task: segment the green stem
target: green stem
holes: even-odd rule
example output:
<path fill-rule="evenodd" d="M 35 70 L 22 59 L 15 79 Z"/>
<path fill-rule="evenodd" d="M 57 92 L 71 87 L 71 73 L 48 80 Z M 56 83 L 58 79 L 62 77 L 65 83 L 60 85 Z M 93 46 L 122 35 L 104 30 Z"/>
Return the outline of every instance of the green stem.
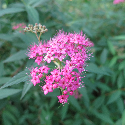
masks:
<path fill-rule="evenodd" d="M 37 38 L 39 41 L 40 42 L 39 38 L 37 34 L 38 33 L 35 33 L 37 37 Z"/>
<path fill-rule="evenodd" d="M 41 31 L 38 39 L 40 43 L 40 38 L 42 34 L 42 33 Z"/>

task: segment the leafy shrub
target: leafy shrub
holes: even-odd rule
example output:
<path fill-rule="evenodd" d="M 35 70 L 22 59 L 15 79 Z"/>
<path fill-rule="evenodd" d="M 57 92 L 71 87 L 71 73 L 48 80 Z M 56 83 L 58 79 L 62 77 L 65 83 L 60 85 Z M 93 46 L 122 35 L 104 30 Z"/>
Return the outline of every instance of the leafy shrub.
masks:
<path fill-rule="evenodd" d="M 17 0 L 5 1 L 1 1 L 0 18 L 0 87 L 1 85 L 0 94 L 0 108 L 1 110 L 0 115 L 2 116 L 0 119 L 0 123 L 4 125 L 12 125 L 21 124 L 29 125 L 27 124 L 51 125 L 55 124 L 67 125 L 71 124 L 76 125 L 99 125 L 125 125 L 125 113 L 124 106 L 125 86 L 124 82 L 125 78 L 125 16 L 125 3 L 121 3 L 117 5 L 113 5 L 113 0 L 106 1 L 102 0 L 98 1 L 88 0 L 81 0 L 77 1 L 71 0 L 55 0 L 50 1 L 36 0 L 22 0 L 21 2 Z M 37 41 L 36 37 L 29 33 L 24 34 L 12 29 L 14 24 L 22 23 L 31 24 L 40 23 L 46 25 L 49 31 L 40 37 L 43 40 L 49 40 L 58 30 L 62 29 L 66 32 L 80 32 L 81 30 L 93 41 L 95 45 L 92 49 L 94 56 L 88 63 L 86 77 L 82 79 L 86 87 L 79 89 L 79 93 L 83 95 L 81 99 L 75 99 L 73 96 L 69 97 L 69 104 L 65 104 L 65 106 L 60 106 L 57 102 L 57 98 L 56 96 L 59 91 L 55 91 L 50 94 L 44 95 L 39 86 L 32 87 L 32 84 L 29 84 L 28 76 L 25 74 L 30 71 L 25 67 L 30 68 L 33 64 L 33 60 L 29 60 L 25 54 L 27 50 L 27 47 L 35 41 Z"/>

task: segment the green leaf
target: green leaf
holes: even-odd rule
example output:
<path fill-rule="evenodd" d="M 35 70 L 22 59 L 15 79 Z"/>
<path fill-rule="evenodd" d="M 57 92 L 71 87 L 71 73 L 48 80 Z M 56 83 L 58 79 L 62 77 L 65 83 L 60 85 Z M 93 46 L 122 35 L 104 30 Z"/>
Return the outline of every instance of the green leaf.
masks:
<path fill-rule="evenodd" d="M 54 114 L 53 115 L 54 111 L 48 109 L 48 106 L 46 104 L 46 111 L 45 108 L 43 108 L 40 116 L 40 119 L 42 123 L 45 123 L 45 125 L 51 125 L 51 121 L 52 117 Z"/>
<path fill-rule="evenodd" d="M 13 37 L 14 38 L 13 34 L 2 34 L 1 32 L 0 37 L 0 39 L 7 41 L 13 41 Z"/>
<path fill-rule="evenodd" d="M 38 41 L 37 37 L 34 35 L 32 34 L 34 33 L 27 33 L 25 34 L 17 33 L 16 32 L 15 37 L 18 37 L 28 46 L 37 41 Z"/>
<path fill-rule="evenodd" d="M 9 81 L 11 78 L 12 77 L 1 77 L 0 80 L 0 85 L 5 83 Z"/>
<path fill-rule="evenodd" d="M 106 123 L 113 124 L 113 123 L 112 119 L 108 116 L 104 114 L 100 113 L 99 113 L 95 110 L 91 112 L 96 116 L 96 117 L 100 119 Z"/>
<path fill-rule="evenodd" d="M 30 2 L 29 0 L 27 4 L 32 6 L 36 1 L 37 3 L 37 0 L 30 0 Z"/>
<path fill-rule="evenodd" d="M 24 59 L 27 58 L 26 53 L 25 55 L 26 51 L 27 50 L 20 50 L 20 51 L 15 54 L 14 54 L 6 59 L 5 61 L 4 59 L 4 63 L 11 62 L 18 60 Z"/>
<path fill-rule="evenodd" d="M 89 104 L 90 102 L 89 97 L 87 91 L 88 90 L 84 87 L 81 87 L 79 90 L 80 94 L 81 93 L 84 100 L 84 103 L 87 108 L 89 108 Z"/>
<path fill-rule="evenodd" d="M 2 99 L 17 93 L 21 92 L 21 89 L 0 89 L 0 99 Z"/>
<path fill-rule="evenodd" d="M 125 60 L 123 61 L 119 64 L 119 70 L 121 70 L 125 68 Z"/>
<path fill-rule="evenodd" d="M 125 67 L 123 71 L 124 79 L 125 77 Z"/>
<path fill-rule="evenodd" d="M 109 64 L 109 67 L 113 67 L 116 63 L 118 58 L 117 56 L 114 56 L 111 60 Z"/>
<path fill-rule="evenodd" d="M 98 82 L 97 88 L 98 87 L 105 92 L 106 91 L 111 91 L 111 90 L 108 85 L 107 85 L 104 83 Z"/>
<path fill-rule="evenodd" d="M 14 85 L 15 84 L 16 84 L 27 81 L 29 78 L 29 76 L 25 74 L 29 71 L 23 71 L 19 73 L 15 76 L 11 78 L 8 82 L 4 84 L 1 88 L 3 88 Z"/>
<path fill-rule="evenodd" d="M 104 64 L 106 62 L 108 51 L 106 48 L 104 48 L 101 54 L 100 59 L 101 63 Z"/>
<path fill-rule="evenodd" d="M 4 100 L 0 100 L 0 110 L 5 107 L 8 103 L 8 100 L 2 99 Z"/>
<path fill-rule="evenodd" d="M 88 65 L 85 69 L 89 71 L 87 72 L 91 72 L 99 74 L 109 75 L 109 73 L 105 72 L 107 71 L 102 70 L 98 67 L 97 66 L 97 65 L 93 63 L 89 63 L 89 67 Z"/>
<path fill-rule="evenodd" d="M 110 51 L 112 54 L 113 55 L 115 55 L 116 52 L 113 45 L 111 41 L 107 41 L 108 46 Z"/>
<path fill-rule="evenodd" d="M 115 125 L 122 125 L 122 123 L 121 118 L 119 119 L 115 122 Z"/>
<path fill-rule="evenodd" d="M 106 108 L 108 107 L 103 104 L 102 108 L 101 106 L 102 112 L 102 113 L 110 117 L 110 112 L 108 108 Z"/>
<path fill-rule="evenodd" d="M 51 109 L 56 103 L 57 105 L 58 99 L 57 97 L 56 97 L 51 97 L 50 106 Z"/>
<path fill-rule="evenodd" d="M 22 3 L 20 3 L 16 2 L 18 3 L 14 2 L 16 3 L 11 3 L 9 6 L 9 7 L 14 8 L 24 8 L 24 4 Z"/>
<path fill-rule="evenodd" d="M 71 103 L 79 112 L 81 109 L 81 108 L 78 102 L 73 96 L 69 96 L 69 103 Z"/>
<path fill-rule="evenodd" d="M 31 7 L 36 7 L 42 5 L 50 0 L 43 1 L 45 0 L 38 0 L 40 1 L 35 1 L 35 3 L 31 5 L 33 6 Z"/>
<path fill-rule="evenodd" d="M 118 40 L 125 40 L 125 35 L 121 35 L 113 37 L 113 39 Z"/>
<path fill-rule="evenodd" d="M 105 98 L 105 96 L 102 96 L 98 97 L 98 98 L 94 100 L 93 105 L 97 110 L 104 102 Z"/>
<path fill-rule="evenodd" d="M 122 72 L 121 72 L 118 77 L 117 82 L 118 89 L 119 88 L 121 88 L 124 82 L 124 78 L 123 77 Z"/>
<path fill-rule="evenodd" d="M 21 12 L 26 11 L 22 8 L 6 8 L 8 9 L 4 9 L 0 10 L 0 17 L 6 14 L 9 14 Z"/>
<path fill-rule="evenodd" d="M 122 125 L 125 125 L 125 108 L 122 114 Z"/>
<path fill-rule="evenodd" d="M 3 62 L 0 62 L 0 77 L 3 76 L 4 70 L 4 66 Z"/>
<path fill-rule="evenodd" d="M 3 114 L 3 119 L 4 123 L 8 125 L 17 124 L 17 119 L 10 111 L 6 110 L 4 110 L 2 116 Z M 9 124 L 5 121 L 10 121 L 8 122 L 12 124 Z"/>
<path fill-rule="evenodd" d="M 22 99 L 29 90 L 33 85 L 34 84 L 25 82 L 22 92 L 21 99 Z"/>
<path fill-rule="evenodd" d="M 83 118 L 85 125 L 95 125 L 93 121 L 90 121 L 92 120 L 88 118 L 88 120 L 86 117 L 84 120 Z"/>
<path fill-rule="evenodd" d="M 20 116 L 20 112 L 17 107 L 16 107 L 13 105 L 7 105 L 6 108 L 7 112 L 8 111 L 12 114 L 17 118 L 21 117 Z"/>
<path fill-rule="evenodd" d="M 122 98 L 120 97 L 117 101 L 117 105 L 120 112 L 122 113 L 124 109 L 124 103 Z"/>
<path fill-rule="evenodd" d="M 85 77 L 80 80 L 84 81 L 85 86 L 88 86 L 90 90 L 90 88 L 93 90 L 97 91 L 96 86 L 96 84 L 94 84 L 86 77 Z M 81 87 L 81 89 L 82 89 L 82 88 Z"/>
<path fill-rule="evenodd" d="M 34 25 L 35 23 L 39 23 L 39 15 L 36 9 L 28 5 L 26 5 L 26 10 L 28 14 L 29 23 Z"/>
<path fill-rule="evenodd" d="M 62 120 L 65 118 L 67 113 L 69 104 L 67 103 L 65 103 L 63 107 L 62 105 L 61 112 L 61 116 Z"/>
<path fill-rule="evenodd" d="M 26 47 L 28 46 L 24 45 L 26 44 L 21 41 L 17 41 L 19 42 L 14 42 L 13 45 L 15 47 L 23 50 L 28 48 Z"/>
<path fill-rule="evenodd" d="M 121 91 L 119 90 L 118 90 L 114 92 L 110 95 L 108 102 L 106 103 L 109 104 L 117 100 L 120 96 L 121 95 Z"/>
<path fill-rule="evenodd" d="M 50 0 L 43 1 L 45 0 L 29 0 L 27 4 L 33 6 L 31 7 L 36 7 L 42 5 L 48 1 Z"/>
<path fill-rule="evenodd" d="M 82 123 L 82 121 L 79 114 L 75 116 L 75 120 L 73 120 L 73 124 L 71 125 L 81 125 Z"/>

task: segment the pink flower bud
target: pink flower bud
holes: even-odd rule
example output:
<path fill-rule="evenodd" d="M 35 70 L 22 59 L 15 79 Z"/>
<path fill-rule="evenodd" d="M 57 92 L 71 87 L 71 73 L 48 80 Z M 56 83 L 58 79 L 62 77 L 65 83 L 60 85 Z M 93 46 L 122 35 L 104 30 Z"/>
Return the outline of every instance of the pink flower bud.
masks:
<path fill-rule="evenodd" d="M 71 91 L 69 92 L 71 96 L 73 95 L 73 91 Z"/>
<path fill-rule="evenodd" d="M 56 84 L 57 83 L 53 84 L 53 89 L 55 89 L 59 86 Z"/>
<path fill-rule="evenodd" d="M 63 92 L 64 96 L 65 95 L 68 93 L 65 89 Z"/>

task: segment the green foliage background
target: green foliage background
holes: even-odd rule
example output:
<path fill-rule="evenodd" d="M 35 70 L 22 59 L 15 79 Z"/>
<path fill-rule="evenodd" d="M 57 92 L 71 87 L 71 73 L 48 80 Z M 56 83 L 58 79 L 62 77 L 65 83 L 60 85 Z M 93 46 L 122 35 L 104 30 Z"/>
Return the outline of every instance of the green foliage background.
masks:
<path fill-rule="evenodd" d="M 70 125 L 125 125 L 125 77 L 125 3 L 121 3 L 117 5 L 113 5 L 113 0 L 21 0 L 1 0 L 0 3 L 0 87 L 1 85 L 0 94 L 0 124 L 3 125 Z M 69 99 L 69 104 L 65 104 L 65 106 L 60 106 L 57 99 L 58 91 L 48 94 L 45 96 L 38 85 L 34 87 L 29 83 L 27 74 L 30 71 L 25 67 L 30 68 L 33 64 L 33 60 L 29 60 L 25 54 L 28 46 L 37 40 L 36 37 L 29 33 L 24 34 L 17 31 L 12 30 L 12 25 L 23 22 L 27 24 L 32 23 L 30 24 L 40 23 L 48 28 L 48 32 L 41 37 L 42 40 L 47 40 L 55 34 L 56 34 L 58 30 L 62 29 L 66 32 L 80 32 L 81 30 L 93 41 L 95 45 L 92 49 L 94 57 L 89 61 L 89 65 L 86 69 L 88 70 L 86 77 L 82 79 L 86 87 L 79 89 L 79 92 L 83 95 L 81 99 L 75 99 L 72 95 Z"/>

